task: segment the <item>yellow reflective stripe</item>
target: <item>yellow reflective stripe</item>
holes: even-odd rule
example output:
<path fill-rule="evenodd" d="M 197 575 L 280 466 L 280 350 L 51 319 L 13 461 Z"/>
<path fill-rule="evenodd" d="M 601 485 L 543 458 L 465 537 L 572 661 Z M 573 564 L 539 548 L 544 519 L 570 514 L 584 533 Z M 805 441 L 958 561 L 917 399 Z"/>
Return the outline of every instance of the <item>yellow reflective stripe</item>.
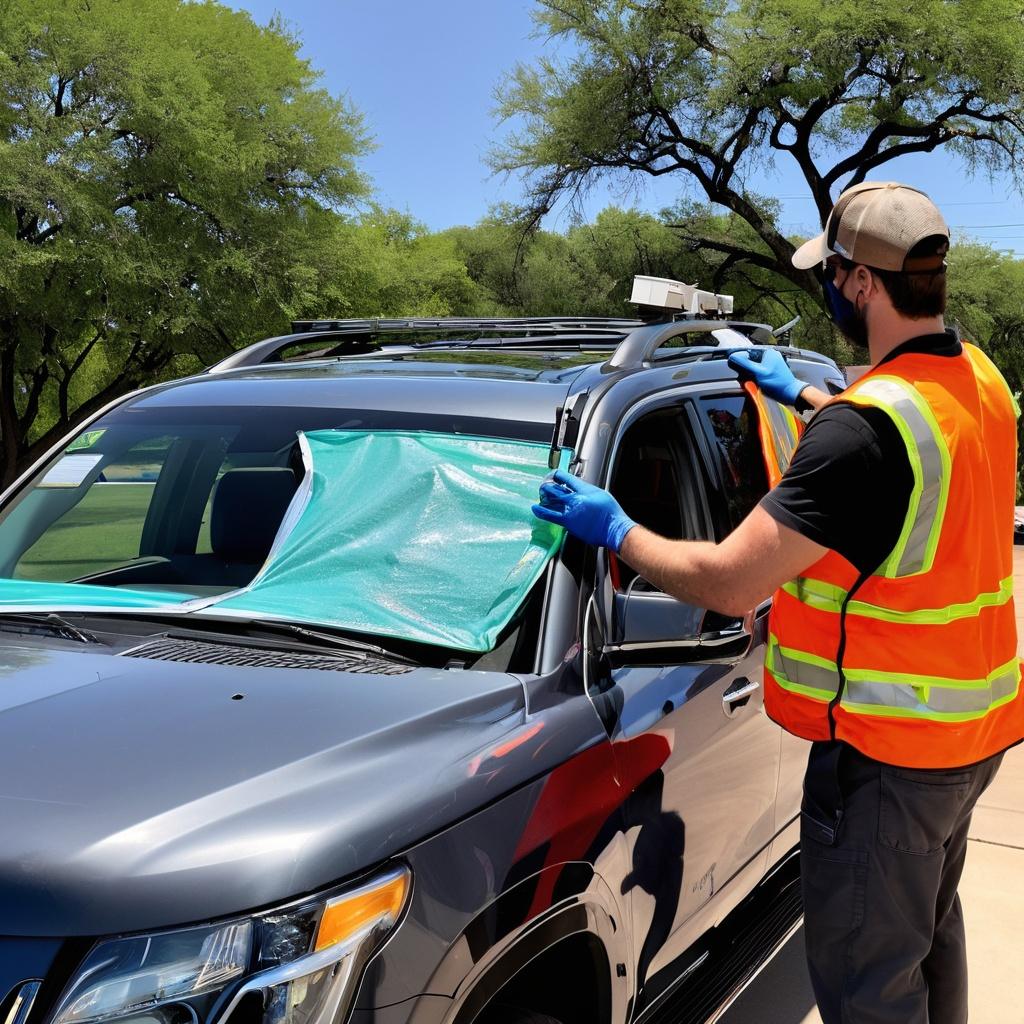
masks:
<path fill-rule="evenodd" d="M 1015 658 L 980 679 L 969 679 L 844 668 L 845 684 L 841 702 L 843 707 L 855 713 L 924 718 L 947 721 L 964 721 L 984 716 L 992 709 L 1014 698 L 1018 693 L 1020 681 L 1020 662 Z M 769 638 L 766 666 L 780 686 L 787 690 L 823 701 L 832 701 L 838 689 L 839 675 L 837 665 L 825 659 L 781 646 L 773 633 Z"/>
<path fill-rule="evenodd" d="M 778 416 L 780 431 L 786 442 L 790 451 L 794 450 L 799 439 L 799 434 L 796 423 L 796 415 L 791 409 L 778 403 L 773 403 Z"/>
<path fill-rule="evenodd" d="M 854 700 L 852 687 L 849 701 L 845 692 L 842 702 L 843 708 L 851 713 L 875 716 L 924 719 L 946 722 L 964 722 L 983 718 L 993 710 L 1014 700 L 1018 696 L 1020 679 L 1019 674 L 1014 678 L 1006 677 L 993 681 L 993 687 L 982 692 L 972 706 L 959 710 L 953 709 L 958 702 L 968 703 L 965 698 L 973 695 L 976 691 L 965 691 L 940 699 L 931 691 L 924 703 L 909 700 L 904 704 L 899 702 L 899 696 L 887 703 L 870 700 Z M 893 687 L 895 694 L 904 695 L 905 691 L 903 687 Z M 945 708 L 935 706 L 940 703 L 946 704 Z M 987 695 L 989 699 L 985 700 L 983 695 Z"/>
<path fill-rule="evenodd" d="M 847 614 L 891 622 L 942 625 L 959 619 L 978 616 L 983 608 L 1003 606 L 1013 599 L 1013 577 L 1009 576 L 1000 582 L 998 590 L 981 594 L 971 601 L 955 603 L 945 607 L 918 609 L 911 611 L 891 609 L 852 599 L 847 608 Z M 783 585 L 783 590 L 813 609 L 839 614 L 847 592 L 840 587 L 817 580 L 806 578 L 799 578 Z"/>
<path fill-rule="evenodd" d="M 840 587 L 816 579 L 804 577 L 798 577 L 793 580 L 782 585 L 782 590 L 808 606 L 815 609 L 829 612 L 840 613 L 847 591 Z"/>
<path fill-rule="evenodd" d="M 780 469 L 784 473 L 790 464 L 798 438 L 795 426 L 789 422 L 785 410 L 779 403 L 766 398 L 763 403 L 767 413 L 768 424 L 776 459 Z"/>
<path fill-rule="evenodd" d="M 993 702 L 986 710 L 975 712 L 921 712 L 910 708 L 882 707 L 874 705 L 860 705 L 843 703 L 844 710 L 852 714 L 869 715 L 875 717 L 922 719 L 951 723 L 958 723 L 981 719 L 999 707 L 1015 699 L 1016 693 Z"/>
<path fill-rule="evenodd" d="M 918 689 L 930 687 L 965 690 L 983 690 L 990 687 L 1002 677 L 1012 675 L 1016 681 L 1020 670 L 1019 659 L 1015 657 L 992 671 L 987 676 L 979 678 L 966 678 L 931 676 L 915 673 L 888 672 L 871 669 L 852 668 L 844 666 L 844 674 L 848 682 L 880 682 L 896 686 L 905 686 Z"/>
<path fill-rule="evenodd" d="M 828 702 L 835 698 L 838 688 L 838 672 L 836 663 L 779 645 L 776 637 L 772 634 L 769 639 L 766 655 L 766 666 L 780 686 L 793 692 Z"/>
<path fill-rule="evenodd" d="M 917 391 L 901 378 L 889 376 L 878 376 L 870 378 L 854 390 L 852 397 L 882 409 L 889 414 L 907 445 L 914 481 L 907 515 L 898 543 L 878 573 L 889 578 L 900 578 L 927 572 L 932 567 L 948 499 L 950 472 L 950 457 L 947 445 L 932 411 Z"/>

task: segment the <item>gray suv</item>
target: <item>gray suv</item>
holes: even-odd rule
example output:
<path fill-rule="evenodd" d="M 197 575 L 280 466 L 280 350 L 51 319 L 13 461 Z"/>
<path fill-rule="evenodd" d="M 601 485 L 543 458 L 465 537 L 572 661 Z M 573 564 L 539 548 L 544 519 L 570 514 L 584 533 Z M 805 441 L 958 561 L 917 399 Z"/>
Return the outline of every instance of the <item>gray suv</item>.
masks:
<path fill-rule="evenodd" d="M 102 411 L 0 497 L 0 1024 L 571 1024 L 712 1021 L 800 924 L 796 823 L 804 748 L 765 717 L 760 690 L 767 606 L 736 620 L 665 596 L 610 555 L 565 538 L 484 650 L 339 625 L 317 598 L 330 581 L 311 569 L 302 606 L 266 615 L 218 603 L 264 574 L 313 482 L 298 437 L 313 431 L 411 432 L 523 442 L 615 493 L 631 517 L 670 538 L 722 539 L 767 490 L 755 409 L 724 358 L 730 346 L 772 342 L 765 325 L 683 315 L 658 321 L 574 319 L 303 322 L 193 377 L 138 391 Z M 835 364 L 815 353 L 782 347 L 800 377 L 835 392 L 845 384 Z M 464 524 L 445 523 L 445 535 L 421 546 L 439 570 L 454 556 Z M 416 604 L 383 576 L 375 602 Z"/>

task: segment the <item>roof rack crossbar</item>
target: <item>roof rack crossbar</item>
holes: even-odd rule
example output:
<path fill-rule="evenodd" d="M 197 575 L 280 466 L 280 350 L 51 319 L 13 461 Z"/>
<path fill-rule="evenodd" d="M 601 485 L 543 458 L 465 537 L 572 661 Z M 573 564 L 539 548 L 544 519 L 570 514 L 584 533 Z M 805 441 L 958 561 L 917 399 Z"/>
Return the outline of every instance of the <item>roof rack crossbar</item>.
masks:
<path fill-rule="evenodd" d="M 544 329 L 561 331 L 582 329 L 616 331 L 620 333 L 643 325 L 645 321 L 638 319 L 592 317 L 465 318 L 448 317 L 444 318 L 403 318 L 293 321 L 291 326 L 294 333 L 316 332 L 393 333 L 431 329 L 459 331 L 464 330 L 527 330 Z"/>
<path fill-rule="evenodd" d="M 671 340 L 689 333 L 709 333 L 728 329 L 742 334 L 759 344 L 775 344 L 769 325 L 721 319 L 683 319 L 665 323 L 654 324 L 632 331 L 618 347 L 606 365 L 610 369 L 626 369 L 639 368 L 649 364 L 658 350 Z M 681 353 L 705 348 L 709 351 L 716 351 L 714 346 L 693 346 L 693 349 L 680 349 Z M 722 351 L 727 350 L 728 346 L 722 345 Z"/>
<path fill-rule="evenodd" d="M 452 342 L 434 341 L 395 347 L 402 348 L 403 352 L 451 349 L 453 351 L 480 349 L 512 349 L 535 350 L 547 347 L 579 351 L 593 348 L 603 350 L 611 349 L 619 344 L 625 332 L 621 330 L 600 330 L 579 328 L 503 338 L 478 338 Z M 305 331 L 268 338 L 237 351 L 207 369 L 206 373 L 219 373 L 224 371 L 257 366 L 277 361 L 281 353 L 294 346 L 305 343 L 322 344 L 330 339 L 355 341 L 356 337 L 365 337 L 366 331 L 347 326 L 338 330 Z M 389 347 L 385 345 L 371 350 L 362 347 L 351 355 L 378 354 L 386 355 Z M 495 324 L 489 323 L 486 327 L 493 328 Z"/>
<path fill-rule="evenodd" d="M 239 368 L 256 366 L 275 361 L 281 352 L 292 346 L 306 342 L 321 343 L 327 338 L 334 337 L 342 338 L 351 333 L 346 331 L 330 332 L 301 332 L 267 338 L 238 350 L 222 360 L 206 369 L 206 373 L 218 373 Z"/>

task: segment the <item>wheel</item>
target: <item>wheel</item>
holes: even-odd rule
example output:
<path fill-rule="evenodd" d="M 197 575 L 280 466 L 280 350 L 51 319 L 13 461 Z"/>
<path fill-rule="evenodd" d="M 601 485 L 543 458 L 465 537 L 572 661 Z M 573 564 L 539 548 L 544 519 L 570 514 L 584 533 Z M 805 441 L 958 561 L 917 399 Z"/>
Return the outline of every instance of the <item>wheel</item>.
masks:
<path fill-rule="evenodd" d="M 510 1004 L 497 1004 L 487 1008 L 478 1020 L 479 1024 L 562 1024 L 559 1020 L 548 1015 Z"/>

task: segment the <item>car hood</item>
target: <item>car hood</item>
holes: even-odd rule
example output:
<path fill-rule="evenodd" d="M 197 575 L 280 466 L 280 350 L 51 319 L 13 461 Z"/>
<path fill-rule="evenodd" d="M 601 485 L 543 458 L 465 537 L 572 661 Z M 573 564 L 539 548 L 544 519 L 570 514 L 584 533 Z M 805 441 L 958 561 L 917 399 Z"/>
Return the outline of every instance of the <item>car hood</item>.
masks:
<path fill-rule="evenodd" d="M 480 805 L 488 779 L 476 770 L 491 747 L 522 731 L 525 711 L 522 683 L 504 673 L 425 669 L 397 675 L 173 663 L 28 645 L 0 649 L 0 935 L 105 935 L 197 921 L 285 901 L 370 867 Z"/>

